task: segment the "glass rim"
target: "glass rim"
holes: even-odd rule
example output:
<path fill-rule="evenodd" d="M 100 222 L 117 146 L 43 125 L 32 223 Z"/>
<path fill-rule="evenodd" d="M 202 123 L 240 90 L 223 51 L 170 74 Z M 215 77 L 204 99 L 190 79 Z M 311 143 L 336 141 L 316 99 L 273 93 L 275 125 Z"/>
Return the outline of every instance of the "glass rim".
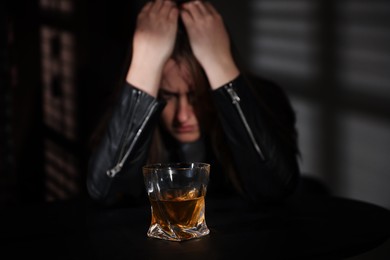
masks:
<path fill-rule="evenodd" d="M 210 164 L 209 163 L 199 162 L 170 162 L 166 163 L 155 163 L 147 164 L 142 167 L 145 170 L 156 170 L 173 169 L 171 168 L 180 169 L 184 169 L 205 168 L 209 168 L 210 166 Z"/>

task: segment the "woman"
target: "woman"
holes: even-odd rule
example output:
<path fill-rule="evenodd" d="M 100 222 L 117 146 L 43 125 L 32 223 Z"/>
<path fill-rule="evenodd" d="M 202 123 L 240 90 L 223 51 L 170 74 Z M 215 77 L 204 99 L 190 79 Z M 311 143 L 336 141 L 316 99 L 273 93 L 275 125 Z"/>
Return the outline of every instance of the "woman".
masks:
<path fill-rule="evenodd" d="M 208 196 L 240 195 L 250 202 L 257 203 L 280 202 L 295 189 L 299 176 L 297 160 L 298 152 L 296 138 L 294 114 L 284 93 L 275 85 L 263 80 L 250 80 L 238 66 L 231 49 L 230 39 L 221 16 L 209 2 L 195 1 L 178 4 L 173 1 L 156 0 L 146 4 L 139 13 L 133 40 L 131 63 L 119 99 L 97 148 L 92 152 L 87 182 L 88 191 L 92 198 L 110 205 L 123 201 L 136 202 L 147 195 L 143 183 L 142 166 L 148 163 L 170 161 L 199 161 L 211 163 L 210 183 L 208 187 Z"/>

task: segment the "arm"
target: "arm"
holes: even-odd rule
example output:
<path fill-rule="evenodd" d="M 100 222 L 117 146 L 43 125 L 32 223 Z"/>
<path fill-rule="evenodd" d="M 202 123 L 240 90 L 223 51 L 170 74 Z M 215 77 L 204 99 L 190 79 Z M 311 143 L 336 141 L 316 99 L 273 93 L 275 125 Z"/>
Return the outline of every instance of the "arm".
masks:
<path fill-rule="evenodd" d="M 87 185 L 88 191 L 92 199 L 108 204 L 114 204 L 124 195 L 129 196 L 134 199 L 139 198 L 143 192 L 142 166 L 145 164 L 153 131 L 157 123 L 160 112 L 163 109 L 164 103 L 158 102 L 155 98 L 140 90 L 126 84 L 123 89 L 119 99 L 108 124 L 104 135 L 101 140 L 99 145 L 91 155 L 89 162 L 89 166 L 87 180 Z"/>
<path fill-rule="evenodd" d="M 246 196 L 253 202 L 271 202 L 280 201 L 293 191 L 297 183 L 299 175 L 299 170 L 297 162 L 297 156 L 298 150 L 296 145 L 295 126 L 295 120 L 292 110 L 280 89 L 275 85 L 271 85 L 264 81 L 256 86 L 264 95 L 259 95 L 248 85 L 243 76 L 239 77 L 214 91 L 214 99 L 227 140 L 228 147 L 232 151 L 234 163 Z M 265 98 L 275 100 L 274 104 L 267 104 Z"/>
<path fill-rule="evenodd" d="M 263 95 L 257 96 L 241 76 L 232 56 L 230 41 L 221 16 L 209 2 L 193 1 L 182 5 L 181 16 L 186 27 L 194 54 L 204 69 L 214 92 L 215 101 L 227 140 L 228 145 L 232 152 L 235 166 L 244 189 L 249 199 L 256 202 L 261 201 L 272 201 L 279 200 L 293 190 L 296 184 L 298 175 L 298 167 L 296 159 L 296 146 L 294 132 L 284 132 L 284 128 L 293 129 L 295 121 L 291 120 L 278 124 L 279 116 L 283 117 L 285 113 L 290 114 L 290 107 L 280 112 L 277 104 L 283 96 L 275 94 L 276 106 L 268 106 L 266 100 L 271 96 Z M 262 89 L 269 86 L 264 83 L 257 88 Z"/>
<path fill-rule="evenodd" d="M 191 1 L 182 5 L 181 13 L 181 17 L 186 28 L 190 42 L 191 47 L 195 56 L 203 68 L 208 78 L 212 89 L 215 89 L 232 80 L 238 76 L 240 72 L 235 63 L 232 55 L 229 36 L 225 28 L 224 22 L 221 16 L 210 3 L 201 1 Z"/>
<path fill-rule="evenodd" d="M 133 53 L 131 63 L 126 78 L 127 82 L 156 98 L 158 92 L 162 71 L 165 64 L 173 52 L 178 24 L 178 10 L 174 1 L 156 0 L 156 1 L 147 3 L 140 12 L 137 19 L 137 25 L 133 40 Z"/>
<path fill-rule="evenodd" d="M 127 83 L 124 87 L 105 133 L 99 146 L 90 158 L 87 186 L 89 193 L 93 199 L 111 204 L 118 200 L 119 196 L 127 195 L 134 199 L 139 197 L 144 188 L 141 168 L 146 161 L 153 130 L 157 122 L 157 118 L 164 105 L 156 100 L 158 89 L 163 67 L 173 50 L 177 28 L 178 12 L 176 5 L 171 1 L 157 0 L 144 5 L 137 18 L 137 24 L 133 39 L 132 58 L 126 78 Z"/>

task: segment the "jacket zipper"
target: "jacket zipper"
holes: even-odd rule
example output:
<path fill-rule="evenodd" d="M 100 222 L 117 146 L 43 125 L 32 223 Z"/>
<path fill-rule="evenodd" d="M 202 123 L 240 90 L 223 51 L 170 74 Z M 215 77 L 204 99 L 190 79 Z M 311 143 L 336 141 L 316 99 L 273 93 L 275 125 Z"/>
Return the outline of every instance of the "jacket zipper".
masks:
<path fill-rule="evenodd" d="M 158 103 L 154 103 L 149 110 L 142 124 L 138 130 L 124 156 L 121 159 L 125 145 L 125 141 L 121 149 L 121 152 L 116 165 L 112 168 L 108 170 L 107 170 L 106 174 L 110 177 L 113 178 L 119 172 L 120 172 L 125 162 L 133 148 L 139 137 L 144 129 L 146 124 L 151 116 L 154 110 Z M 127 133 L 126 137 L 128 137 L 129 133 Z"/>
<path fill-rule="evenodd" d="M 240 98 L 236 92 L 233 88 L 233 84 L 229 82 L 229 84 L 225 86 L 225 88 L 230 96 L 232 100 L 233 105 L 235 106 L 240 117 L 251 140 L 254 147 L 257 152 L 262 160 L 264 161 L 265 159 L 264 155 L 259 145 L 256 140 L 250 127 L 242 110 L 240 104 Z"/>

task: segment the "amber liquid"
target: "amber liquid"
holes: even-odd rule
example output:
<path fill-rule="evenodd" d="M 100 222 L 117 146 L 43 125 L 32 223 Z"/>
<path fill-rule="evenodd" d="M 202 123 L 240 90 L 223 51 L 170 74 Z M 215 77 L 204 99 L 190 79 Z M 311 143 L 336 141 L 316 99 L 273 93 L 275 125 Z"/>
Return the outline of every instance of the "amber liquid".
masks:
<path fill-rule="evenodd" d="M 184 240 L 193 238 L 200 228 L 204 234 L 208 234 L 208 230 L 205 221 L 205 197 L 203 196 L 193 198 L 193 196 L 187 196 L 189 195 L 175 198 L 162 200 L 156 200 L 150 199 L 152 212 L 151 227 L 157 227 L 169 236 L 177 237 L 170 240 Z"/>

